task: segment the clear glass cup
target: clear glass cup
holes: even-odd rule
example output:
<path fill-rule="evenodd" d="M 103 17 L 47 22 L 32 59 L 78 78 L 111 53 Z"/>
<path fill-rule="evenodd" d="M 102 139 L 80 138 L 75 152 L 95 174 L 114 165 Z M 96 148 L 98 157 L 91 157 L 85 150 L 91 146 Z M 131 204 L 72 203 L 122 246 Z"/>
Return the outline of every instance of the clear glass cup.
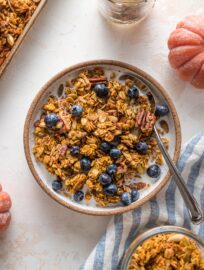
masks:
<path fill-rule="evenodd" d="M 156 0 L 98 0 L 99 5 L 99 9 L 103 16 L 107 19 L 117 23 L 124 24 L 131 24 L 138 23 L 144 19 L 150 12 L 154 6 Z"/>
<path fill-rule="evenodd" d="M 152 229 L 150 229 L 144 232 L 135 238 L 127 250 L 123 257 L 122 261 L 121 270 L 128 270 L 129 267 L 128 267 L 131 260 L 133 254 L 138 247 L 142 245 L 144 241 L 145 241 L 153 236 L 160 234 L 173 233 L 183 234 L 193 240 L 197 245 L 200 248 L 203 259 L 204 257 L 204 241 L 201 239 L 199 237 L 189 230 L 181 227 L 175 226 L 159 226 L 161 227 L 156 227 Z"/>

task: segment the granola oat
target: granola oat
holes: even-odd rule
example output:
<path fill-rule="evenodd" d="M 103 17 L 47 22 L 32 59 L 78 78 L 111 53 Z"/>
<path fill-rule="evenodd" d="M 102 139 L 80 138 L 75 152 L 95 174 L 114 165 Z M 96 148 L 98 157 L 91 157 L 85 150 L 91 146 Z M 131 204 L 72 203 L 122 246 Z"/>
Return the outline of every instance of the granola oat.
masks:
<path fill-rule="evenodd" d="M 137 248 L 132 256 L 130 263 L 127 270 L 175 270 L 200 270 L 204 269 L 204 261 L 201 250 L 197 245 L 195 241 L 181 234 L 169 233 L 167 234 L 159 234 L 148 239 L 142 245 Z"/>
<path fill-rule="evenodd" d="M 33 152 L 37 160 L 43 163 L 49 172 L 63 182 L 64 190 L 69 194 L 73 194 L 82 189 L 85 193 L 84 199 L 89 203 L 92 198 L 101 206 L 105 206 L 109 204 L 120 202 L 120 195 L 124 192 L 131 192 L 132 189 L 141 189 L 148 188 L 148 184 L 140 179 L 152 162 L 162 165 L 163 160 L 155 139 L 151 135 L 153 126 L 156 119 L 154 115 L 150 104 L 146 95 L 139 95 L 137 99 L 132 99 L 128 97 L 128 90 L 130 86 L 130 80 L 124 84 L 120 83 L 115 77 L 108 79 L 103 70 L 97 69 L 81 71 L 76 78 L 71 81 L 59 86 L 58 96 L 51 96 L 43 106 L 41 116 L 34 126 L 34 143 Z M 135 150 L 135 145 L 142 141 L 148 145 L 148 149 L 145 154 Z M 108 91 L 105 97 L 99 97 L 97 93 L 94 89 L 102 86 L 104 91 Z M 107 176 L 108 166 L 114 163 L 117 168 L 112 175 Z M 108 191 L 103 181 L 110 181 L 110 176 L 112 180 L 112 185 Z M 111 147 L 114 151 L 109 150 L 100 148 L 103 142 L 103 147 Z M 100 175 L 106 173 L 102 177 L 102 181 L 99 181 Z M 168 148 L 168 140 L 164 139 L 167 146 Z"/>
<path fill-rule="evenodd" d="M 2 65 L 9 54 L 16 41 L 23 31 L 23 30 L 30 19 L 40 1 L 30 0 L 0 0 L 0 66 Z"/>

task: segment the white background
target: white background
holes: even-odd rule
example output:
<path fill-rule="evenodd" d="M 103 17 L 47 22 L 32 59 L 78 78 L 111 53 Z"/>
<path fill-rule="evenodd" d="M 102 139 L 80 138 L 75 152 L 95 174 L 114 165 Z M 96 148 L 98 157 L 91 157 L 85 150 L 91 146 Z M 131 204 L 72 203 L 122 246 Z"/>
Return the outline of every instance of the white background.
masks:
<path fill-rule="evenodd" d="M 56 73 L 66 67 L 82 61 L 94 59 L 112 59 L 121 60 L 137 66 L 151 74 L 166 88 L 173 100 L 179 113 L 182 127 L 183 143 L 187 141 L 190 137 L 203 129 L 204 125 L 204 90 L 196 90 L 186 83 L 180 81 L 169 66 L 167 58 L 168 50 L 166 45 L 168 36 L 179 20 L 187 14 L 204 12 L 204 0 L 158 0 L 151 16 L 137 27 L 116 27 L 106 22 L 98 13 L 96 0 L 48 0 L 48 3 L 31 30 L 15 58 L 0 81 L 0 175 L 3 186 L 11 195 L 13 200 L 12 215 L 12 223 L 8 231 L 0 236 L 0 270 L 76 270 L 86 258 L 104 231 L 109 217 L 91 217 L 72 212 L 53 201 L 44 193 L 36 183 L 28 168 L 24 155 L 23 144 L 23 129 L 24 121 L 29 105 L 41 86 Z"/>

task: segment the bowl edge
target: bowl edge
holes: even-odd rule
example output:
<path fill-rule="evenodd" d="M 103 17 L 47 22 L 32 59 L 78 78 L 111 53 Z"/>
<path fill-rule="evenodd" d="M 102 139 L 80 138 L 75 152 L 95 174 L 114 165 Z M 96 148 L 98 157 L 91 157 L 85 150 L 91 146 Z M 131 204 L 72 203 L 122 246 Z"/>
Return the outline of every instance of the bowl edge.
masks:
<path fill-rule="evenodd" d="M 46 193 L 53 199 L 62 205 L 72 210 L 79 212 L 83 214 L 101 216 L 105 216 L 121 214 L 129 211 L 139 207 L 156 195 L 166 184 L 170 178 L 170 172 L 168 172 L 160 184 L 151 192 L 145 197 L 139 201 L 125 207 L 118 207 L 114 209 L 107 209 L 104 211 L 88 209 L 81 209 L 80 206 L 75 206 L 68 203 L 63 200 L 56 195 L 48 189 L 41 178 L 40 178 L 35 169 L 31 157 L 31 153 L 29 145 L 29 132 L 30 122 L 32 118 L 33 113 L 38 102 L 42 96 L 47 90 L 52 83 L 69 72 L 71 72 L 77 69 L 86 68 L 90 66 L 97 65 L 111 65 L 120 67 L 128 69 L 132 71 L 140 74 L 147 79 L 149 79 L 159 90 L 169 105 L 172 113 L 175 129 L 175 135 L 176 139 L 173 159 L 175 163 L 179 158 L 181 146 L 181 130 L 180 123 L 176 109 L 171 99 L 165 90 L 153 77 L 142 70 L 134 66 L 120 61 L 112 60 L 94 60 L 90 61 L 87 61 L 74 65 L 62 70 L 51 78 L 39 91 L 33 100 L 28 111 L 25 121 L 23 134 L 24 150 L 27 162 L 32 174 L 37 182 Z"/>

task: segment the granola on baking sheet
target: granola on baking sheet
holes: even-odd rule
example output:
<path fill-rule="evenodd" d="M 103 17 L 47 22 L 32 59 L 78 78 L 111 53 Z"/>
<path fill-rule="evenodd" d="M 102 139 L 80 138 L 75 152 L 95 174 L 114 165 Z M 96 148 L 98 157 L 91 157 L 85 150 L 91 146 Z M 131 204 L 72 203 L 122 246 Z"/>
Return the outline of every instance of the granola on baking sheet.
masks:
<path fill-rule="evenodd" d="M 40 1 L 41 0 L 0 0 L 0 66 L 2 65 L 9 54 L 11 50 L 18 38 L 20 36 L 31 17 L 38 5 Z"/>
<path fill-rule="evenodd" d="M 128 79 L 124 84 L 120 82 L 111 75 L 109 80 L 102 69 L 98 68 L 91 70 L 86 70 L 79 73 L 78 76 L 71 81 L 59 86 L 58 96 L 50 96 L 46 103 L 42 106 L 42 113 L 40 119 L 35 122 L 34 135 L 34 143 L 33 152 L 36 159 L 44 164 L 49 173 L 57 177 L 52 186 L 55 191 L 63 190 L 65 194 L 72 194 L 76 202 L 85 199 L 87 203 L 93 198 L 99 206 L 104 206 L 117 203 L 121 201 L 125 206 L 139 198 L 139 194 L 138 190 L 148 188 L 148 183 L 139 179 L 146 173 L 152 173 L 153 178 L 159 177 L 160 171 L 159 165 L 163 165 L 163 160 L 155 139 L 151 136 L 153 126 L 156 120 L 147 96 L 142 94 L 137 90 L 141 87 Z M 168 148 L 168 139 L 162 138 L 166 145 Z M 153 161 L 154 165 L 149 166 Z"/>
<path fill-rule="evenodd" d="M 181 234 L 171 233 L 166 234 L 159 234 L 148 239 L 142 245 L 137 248 L 132 256 L 130 263 L 127 270 L 204 270 L 204 258 L 203 260 L 201 249 L 197 246 L 196 242 L 188 237 Z"/>

